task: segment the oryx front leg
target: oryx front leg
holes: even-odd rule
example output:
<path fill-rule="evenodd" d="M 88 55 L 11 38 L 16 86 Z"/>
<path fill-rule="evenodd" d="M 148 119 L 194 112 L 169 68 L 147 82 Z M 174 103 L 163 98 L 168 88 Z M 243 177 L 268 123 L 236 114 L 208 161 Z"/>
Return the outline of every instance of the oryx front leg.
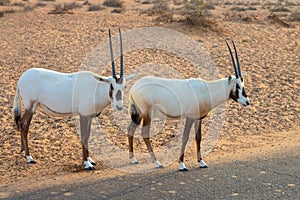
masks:
<path fill-rule="evenodd" d="M 200 164 L 200 168 L 206 168 L 208 167 L 204 161 L 203 161 L 201 153 L 201 138 L 202 140 L 201 126 L 202 120 L 196 120 L 195 123 L 195 135 L 197 155 L 197 159 Z"/>
<path fill-rule="evenodd" d="M 28 136 L 29 126 L 31 122 L 33 114 L 32 109 L 25 109 L 25 112 L 23 116 L 22 115 L 21 124 L 21 152 L 25 151 L 24 152 L 24 156 L 27 158 L 27 162 L 32 164 L 36 163 L 30 155 L 29 151 L 28 142 Z"/>
<path fill-rule="evenodd" d="M 134 157 L 133 146 L 133 140 L 135 131 L 138 125 L 134 122 L 132 121 L 128 128 L 128 137 L 129 149 L 129 153 L 130 163 L 134 164 L 138 164 L 138 162 L 136 158 Z"/>
<path fill-rule="evenodd" d="M 187 118 L 182 139 L 182 144 L 181 149 L 180 156 L 179 160 L 180 166 L 179 170 L 182 171 L 188 171 L 188 170 L 185 165 L 184 162 L 184 154 L 186 145 L 188 141 L 191 128 L 194 121 L 193 119 Z"/>
<path fill-rule="evenodd" d="M 150 117 L 146 117 L 143 119 L 142 136 L 147 147 L 148 151 L 150 154 L 152 161 L 153 162 L 154 162 L 157 168 L 163 168 L 162 164 L 157 160 L 153 151 L 151 144 L 149 135 L 150 131 L 151 123 L 151 119 Z"/>
<path fill-rule="evenodd" d="M 83 164 L 85 165 L 85 169 L 89 170 L 93 170 L 96 169 L 92 166 L 96 164 L 89 156 L 88 145 L 88 140 L 89 142 L 91 124 L 92 119 L 91 117 L 81 116 L 80 117 L 80 122 L 81 138 L 83 153 Z"/>

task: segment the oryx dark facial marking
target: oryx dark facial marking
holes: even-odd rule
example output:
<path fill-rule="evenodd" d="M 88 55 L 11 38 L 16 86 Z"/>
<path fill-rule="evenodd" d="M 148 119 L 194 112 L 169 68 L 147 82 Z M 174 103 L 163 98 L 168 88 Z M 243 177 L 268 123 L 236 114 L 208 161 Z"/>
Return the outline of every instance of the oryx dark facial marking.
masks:
<path fill-rule="evenodd" d="M 116 94 L 116 100 L 120 101 L 121 99 L 122 101 L 122 93 L 119 89 Z"/>
<path fill-rule="evenodd" d="M 228 79 L 229 84 L 233 81 L 231 90 L 230 91 L 229 97 L 235 101 L 240 103 L 245 106 L 249 105 L 250 104 L 245 91 L 244 86 L 244 81 L 243 76 L 241 72 L 240 64 L 236 47 L 233 41 L 232 42 L 233 48 L 234 46 L 235 56 L 235 60 L 230 47 L 227 41 L 225 40 L 227 46 L 230 53 L 230 57 L 234 68 L 236 78 L 232 78 L 230 75 Z"/>
<path fill-rule="evenodd" d="M 112 43 L 111 34 L 109 30 L 109 41 L 111 58 L 112 68 L 112 75 L 113 79 L 110 84 L 110 86 L 109 95 L 112 100 L 114 108 L 120 110 L 123 108 L 123 95 L 125 87 L 126 81 L 125 82 L 124 71 L 123 55 L 122 42 L 122 35 L 120 30 L 119 29 L 120 39 L 120 76 L 117 76 L 116 73 L 114 58 L 113 54 Z"/>

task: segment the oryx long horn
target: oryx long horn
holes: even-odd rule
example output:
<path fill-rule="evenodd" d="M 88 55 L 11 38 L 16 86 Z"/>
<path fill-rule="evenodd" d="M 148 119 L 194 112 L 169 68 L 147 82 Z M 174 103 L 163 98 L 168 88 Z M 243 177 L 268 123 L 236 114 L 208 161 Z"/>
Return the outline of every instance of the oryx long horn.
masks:
<path fill-rule="evenodd" d="M 117 78 L 116 73 L 114 59 L 113 52 L 112 43 L 111 36 L 111 32 L 109 28 L 109 37 L 110 51 L 112 66 L 112 74 L 113 78 L 117 79 L 115 78 Z"/>
<path fill-rule="evenodd" d="M 238 55 L 234 41 L 232 39 L 232 42 L 235 52 L 236 59 L 237 63 L 237 67 L 239 76 L 241 76 L 240 62 L 239 61 Z"/>
<path fill-rule="evenodd" d="M 123 53 L 122 38 L 121 29 L 119 29 L 120 41 L 120 78 L 123 77 L 124 73 L 124 68 L 123 57 Z"/>
<path fill-rule="evenodd" d="M 236 66 L 232 52 L 230 47 L 227 41 L 225 40 L 227 46 L 229 50 L 231 59 L 234 69 L 236 77 L 236 78 L 240 78 L 239 77 Z"/>

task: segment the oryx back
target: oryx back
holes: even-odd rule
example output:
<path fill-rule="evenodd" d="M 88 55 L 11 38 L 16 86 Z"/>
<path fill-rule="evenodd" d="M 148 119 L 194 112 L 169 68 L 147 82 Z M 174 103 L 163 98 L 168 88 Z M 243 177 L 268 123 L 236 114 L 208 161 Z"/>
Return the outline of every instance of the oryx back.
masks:
<path fill-rule="evenodd" d="M 47 110 L 58 114 L 71 113 L 72 109 L 72 98 L 73 86 L 76 79 L 77 74 L 66 74 L 39 68 L 32 68 L 27 71 L 20 77 L 18 85 L 19 85 L 19 89 L 24 105 L 25 109 L 28 108 L 28 109 L 39 104 Z"/>
<path fill-rule="evenodd" d="M 142 115 L 149 114 L 151 118 L 161 118 L 176 119 L 189 117 L 190 118 L 199 118 L 203 115 L 206 115 L 206 106 L 209 101 L 209 99 L 205 97 L 208 96 L 208 92 L 207 87 L 205 81 L 198 79 L 169 79 L 154 77 L 143 77 L 135 83 L 130 92 L 130 96 L 131 100 L 138 108 L 141 114 Z M 201 93 L 206 95 L 200 95 Z"/>

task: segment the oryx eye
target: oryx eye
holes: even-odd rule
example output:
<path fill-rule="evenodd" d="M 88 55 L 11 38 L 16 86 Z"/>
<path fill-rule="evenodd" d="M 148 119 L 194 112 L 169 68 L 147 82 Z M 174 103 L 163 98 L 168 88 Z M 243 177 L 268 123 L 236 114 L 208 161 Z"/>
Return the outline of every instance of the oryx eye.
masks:
<path fill-rule="evenodd" d="M 113 90 L 114 90 L 114 88 L 112 84 L 110 84 L 110 89 Z"/>
<path fill-rule="evenodd" d="M 240 89 L 240 87 L 237 83 L 236 85 L 236 89 Z"/>

